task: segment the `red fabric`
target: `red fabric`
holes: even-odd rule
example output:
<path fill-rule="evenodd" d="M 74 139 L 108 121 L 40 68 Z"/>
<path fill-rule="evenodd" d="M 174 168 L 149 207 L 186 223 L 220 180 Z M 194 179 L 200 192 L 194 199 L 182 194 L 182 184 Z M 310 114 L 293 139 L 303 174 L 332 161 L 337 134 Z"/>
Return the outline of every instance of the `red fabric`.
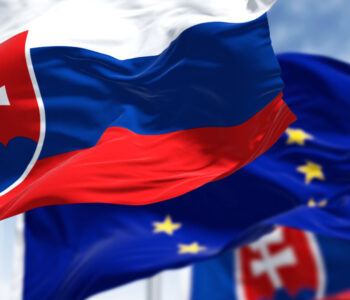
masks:
<path fill-rule="evenodd" d="M 0 73 L 0 87 L 5 86 L 8 98 L 10 102 L 10 106 L 0 106 L 0 137 L 0 141 L 5 147 L 12 138 L 21 136 L 26 137 L 38 142 L 40 131 L 40 115 L 37 102 L 28 70 L 24 51 L 27 32 L 24 32 L 2 43 L 0 47 Z"/>
<path fill-rule="evenodd" d="M 272 259 L 285 251 L 290 251 L 295 260 L 295 263 L 278 265 L 273 269 L 283 284 L 283 288 L 294 298 L 301 289 L 309 289 L 315 291 L 319 285 L 318 277 L 319 267 L 313 253 L 311 245 L 306 233 L 302 231 L 285 227 L 279 228 L 283 240 L 269 243 L 266 246 L 268 256 Z M 276 291 L 271 278 L 270 278 L 267 270 L 262 271 L 261 274 L 253 274 L 252 267 L 253 262 L 259 262 L 265 259 L 260 250 L 253 249 L 249 246 L 245 246 L 240 249 L 240 257 L 241 273 L 240 277 L 242 281 L 242 291 L 246 300 L 273 299 Z"/>
<path fill-rule="evenodd" d="M 184 130 L 166 134 L 154 135 L 140 135 L 123 128 L 111 127 L 103 135 L 97 145 L 91 148 L 58 155 L 38 161 L 24 182 L 7 194 L 1 197 L 0 212 L 0 219 L 6 218 L 33 208 L 47 205 L 90 202 L 98 202 L 133 205 L 140 205 L 162 201 L 181 195 L 219 178 L 227 176 L 251 161 L 271 147 L 283 133 L 288 125 L 296 119 L 280 96 L 246 122 L 237 126 L 220 128 L 203 128 Z"/>
<path fill-rule="evenodd" d="M 350 300 L 350 289 L 349 291 L 343 292 L 336 295 L 330 296 L 326 298 L 323 298 L 323 300 Z"/>

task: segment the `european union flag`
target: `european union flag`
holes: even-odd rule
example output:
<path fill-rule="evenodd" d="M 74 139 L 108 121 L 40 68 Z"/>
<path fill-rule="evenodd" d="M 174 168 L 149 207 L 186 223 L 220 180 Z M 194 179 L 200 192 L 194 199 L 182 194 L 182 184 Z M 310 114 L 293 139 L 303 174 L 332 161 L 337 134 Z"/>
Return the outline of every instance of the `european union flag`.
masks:
<path fill-rule="evenodd" d="M 325 57 L 296 54 L 279 55 L 279 61 L 283 71 L 282 75 L 286 85 L 284 92 L 287 101 L 295 112 L 298 119 L 286 132 L 285 137 L 280 139 L 277 145 L 263 157 L 245 168 L 244 173 L 249 174 L 250 178 L 270 186 L 262 191 L 262 202 L 272 196 L 278 196 L 281 201 L 291 200 L 302 205 L 287 214 L 281 215 L 267 222 L 308 230 L 319 233 L 349 239 L 350 235 L 350 123 L 349 115 L 350 109 L 350 65 Z M 272 189 L 278 190 L 278 195 L 268 193 Z"/>
<path fill-rule="evenodd" d="M 74 205 L 42 208 L 26 213 L 24 221 L 24 264 L 23 299 L 81 299 L 105 289 L 117 286 L 133 280 L 149 276 L 164 269 L 178 267 L 211 257 L 231 247 L 237 247 L 250 242 L 269 231 L 278 223 L 349 238 L 350 212 L 349 195 L 350 171 L 350 123 L 347 115 L 350 110 L 350 66 L 327 58 L 306 55 L 288 54 L 279 57 L 286 86 L 284 93 L 286 101 L 298 117 L 298 121 L 289 128 L 286 133 L 273 148 L 256 161 L 229 177 L 206 185 L 180 197 L 161 203 L 138 207 L 96 204 Z"/>

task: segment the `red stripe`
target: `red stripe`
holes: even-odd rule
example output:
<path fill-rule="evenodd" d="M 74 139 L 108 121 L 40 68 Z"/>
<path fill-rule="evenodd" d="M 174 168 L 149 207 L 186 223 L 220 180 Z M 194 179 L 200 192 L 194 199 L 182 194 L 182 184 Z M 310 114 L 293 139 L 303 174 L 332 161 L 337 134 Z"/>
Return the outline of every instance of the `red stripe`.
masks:
<path fill-rule="evenodd" d="M 323 300 L 349 300 L 350 298 L 350 291 L 346 291 L 348 292 L 343 292 L 335 295 L 324 298 L 321 299 Z"/>
<path fill-rule="evenodd" d="M 228 175 L 237 170 L 264 152 L 273 145 L 289 124 L 296 119 L 280 96 L 246 122 L 237 126 L 193 129 L 158 135 L 140 135 L 123 128 L 111 127 L 105 132 L 96 146 L 88 149 L 76 151 L 39 160 L 25 181 L 16 188 L 1 198 L 1 218 L 5 218 L 39 206 L 59 204 L 91 202 L 100 202 L 133 205 L 140 205 L 162 201 L 184 194 L 209 182 Z"/>

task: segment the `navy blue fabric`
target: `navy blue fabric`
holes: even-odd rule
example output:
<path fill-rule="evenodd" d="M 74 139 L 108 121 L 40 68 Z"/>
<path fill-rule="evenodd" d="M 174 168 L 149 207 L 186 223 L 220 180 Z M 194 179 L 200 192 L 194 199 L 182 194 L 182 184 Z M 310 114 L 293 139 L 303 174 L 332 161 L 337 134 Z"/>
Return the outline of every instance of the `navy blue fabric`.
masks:
<path fill-rule="evenodd" d="M 26 246 L 25 261 L 24 299 L 81 299 L 99 291 L 150 275 L 163 269 L 177 267 L 213 256 L 229 247 L 235 247 L 251 241 L 270 229 L 266 224 L 287 223 L 292 226 L 315 230 L 322 233 L 350 238 L 348 223 L 350 219 L 348 198 L 350 156 L 349 147 L 350 125 L 347 116 L 350 104 L 349 90 L 350 86 L 349 66 L 326 58 L 293 54 L 279 56 L 286 85 L 285 100 L 299 118 L 293 127 L 300 128 L 313 135 L 314 139 L 306 141 L 305 146 L 286 144 L 287 136 L 283 136 L 274 147 L 255 161 L 236 173 L 222 180 L 210 183 L 188 194 L 162 203 L 138 207 L 97 204 L 87 204 L 41 208 L 25 213 L 25 240 Z M 304 175 L 296 171 L 297 166 L 304 164 L 307 159 L 323 164 L 326 181 L 313 180 L 310 184 L 305 184 Z M 182 222 L 182 227 L 171 235 L 153 233 L 152 222 L 164 220 L 166 215 L 170 215 L 174 222 Z M 206 248 L 197 254 L 178 254 L 179 243 L 191 243 L 196 241 Z M 317 203 L 327 197 L 329 203 L 325 208 L 311 207 L 305 205 L 312 196 Z M 333 218 L 332 222 L 326 221 Z"/>
<path fill-rule="evenodd" d="M 276 145 L 260 158 L 246 167 L 243 171 L 256 181 L 266 182 L 271 188 L 279 190 L 286 194 L 280 199 L 284 202 L 287 197 L 306 204 L 312 197 L 317 203 L 325 199 L 329 202 L 326 207 L 313 209 L 303 206 L 290 213 L 282 215 L 268 221 L 270 223 L 274 223 L 343 238 L 350 239 L 350 120 L 349 116 L 350 108 L 350 65 L 326 57 L 296 54 L 287 54 L 279 56 L 283 78 L 286 84 L 284 95 L 287 103 L 295 113 L 298 119 L 291 127 L 300 128 L 313 136 L 313 140 L 307 140 L 305 146 L 291 145 L 286 145 L 286 136 L 281 138 Z M 295 169 L 299 166 L 304 165 L 306 161 L 312 161 L 322 166 L 325 180 L 314 180 L 307 185 L 304 180 L 305 176 Z M 265 201 L 271 194 L 264 190 L 261 200 Z"/>
<path fill-rule="evenodd" d="M 188 129 L 206 127 L 224 127 L 237 125 L 246 121 L 272 101 L 282 90 L 283 85 L 280 75 L 280 68 L 271 45 L 267 17 L 263 16 L 257 20 L 241 24 L 221 23 L 217 22 L 200 24 L 186 30 L 165 50 L 160 55 L 122 60 L 85 49 L 66 47 L 48 47 L 31 49 L 32 61 L 46 111 L 46 138 L 40 158 L 93 146 L 108 127 L 114 126 L 126 128 L 136 133 L 152 135 Z"/>
<path fill-rule="evenodd" d="M 296 115 L 298 119 L 291 127 L 302 129 L 313 136 L 313 140 L 307 140 L 304 146 L 286 144 L 287 136 L 282 137 L 275 146 L 262 156 L 232 176 L 236 178 L 232 186 L 233 190 L 242 185 L 255 190 L 255 198 L 266 203 L 272 197 L 278 196 L 280 201 L 290 201 L 303 204 L 292 210 L 278 215 L 267 220 L 267 224 L 279 224 L 304 229 L 338 238 L 350 239 L 350 138 L 350 120 L 348 116 L 350 109 L 350 65 L 325 57 L 296 54 L 285 54 L 278 57 L 282 70 L 282 76 L 285 82 L 284 99 Z M 347 254 L 350 249 L 350 241 L 337 239 L 320 235 L 317 239 L 321 248 L 327 273 L 326 293 L 332 294 L 349 288 L 350 278 L 348 274 L 350 267 L 350 260 Z M 228 273 L 224 281 L 216 287 L 226 286 L 226 290 L 221 294 L 219 289 L 208 285 L 215 276 L 211 271 L 223 272 L 222 259 L 201 263 L 198 267 L 201 272 L 195 271 L 194 289 L 193 300 L 222 299 L 232 288 L 232 272 Z M 304 175 L 296 171 L 297 167 L 304 164 L 308 160 L 322 165 L 325 177 L 325 181 L 315 180 L 309 184 L 305 184 Z M 306 205 L 312 197 L 316 203 L 325 199 L 329 200 L 326 207 L 310 207 Z M 301 291 L 295 299 L 312 299 L 315 295 L 307 291 Z M 275 300 L 292 299 L 280 290 L 276 295 Z M 208 292 L 205 298 L 201 290 L 204 284 Z M 207 272 L 212 275 L 204 275 L 205 268 Z M 233 293 L 230 299 L 237 299 Z"/>
<path fill-rule="evenodd" d="M 228 251 L 215 258 L 195 264 L 193 268 L 191 295 L 191 300 L 242 300 L 237 297 L 237 285 L 235 285 L 235 268 L 234 255 L 232 251 Z M 325 295 L 333 295 L 349 289 L 350 283 L 349 268 L 350 270 L 350 259 L 348 255 L 350 248 L 350 241 L 318 235 L 315 237 L 320 250 L 321 256 L 325 269 Z M 301 289 L 295 296 L 291 296 L 286 290 L 282 289 L 276 291 L 274 298 L 265 300 L 313 300 L 315 297 L 315 292 L 305 289 Z M 309 270 L 304 269 L 305 273 Z"/>
<path fill-rule="evenodd" d="M 33 210 L 25 214 L 25 239 L 26 243 L 25 264 L 24 299 L 83 299 L 92 294 L 133 280 L 151 275 L 165 268 L 179 267 L 217 254 L 229 247 L 235 247 L 253 240 L 271 230 L 272 226 L 263 225 L 255 226 L 258 220 L 262 221 L 270 216 L 290 207 L 290 204 L 279 205 L 278 201 L 272 201 L 267 210 L 264 203 L 258 203 L 256 212 L 251 210 L 253 202 L 243 202 L 235 201 L 235 196 L 230 188 L 231 182 L 229 177 L 215 183 L 211 183 L 183 196 L 160 203 L 144 206 L 124 206 L 101 204 L 86 204 L 46 207 Z M 175 223 L 181 222 L 182 227 L 171 236 L 164 234 L 154 234 L 152 223 L 164 221 L 166 215 L 170 215 Z M 207 248 L 197 254 L 178 254 L 178 244 L 189 244 L 196 242 Z"/>
<path fill-rule="evenodd" d="M 349 274 L 350 266 L 350 258 L 348 254 L 350 253 L 350 242 L 347 240 L 331 238 L 332 237 L 319 235 L 318 234 L 317 239 L 318 243 L 321 250 L 326 272 L 326 293 L 332 295 L 340 292 L 341 291 L 349 290 L 350 286 L 350 278 Z"/>
<path fill-rule="evenodd" d="M 4 190 L 18 179 L 25 170 L 27 166 L 31 160 L 36 148 L 37 143 L 31 139 L 23 137 L 15 137 L 5 146 L 0 142 L 0 192 Z"/>
<path fill-rule="evenodd" d="M 234 296 L 234 283 L 233 254 L 230 250 L 214 258 L 195 264 L 192 271 L 191 300 L 232 300 Z M 189 300 L 188 298 L 183 300 Z"/>

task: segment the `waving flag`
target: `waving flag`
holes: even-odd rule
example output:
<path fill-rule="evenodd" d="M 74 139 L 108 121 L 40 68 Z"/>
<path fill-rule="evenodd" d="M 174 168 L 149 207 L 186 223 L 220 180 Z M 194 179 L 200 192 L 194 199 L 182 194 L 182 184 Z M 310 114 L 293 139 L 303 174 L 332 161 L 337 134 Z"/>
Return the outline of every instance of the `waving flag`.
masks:
<path fill-rule="evenodd" d="M 282 84 L 279 67 L 271 46 L 266 16 L 259 17 L 270 5 L 256 4 L 254 9 L 244 1 L 140 1 L 132 2 L 104 0 L 70 0 L 58 3 L 54 8 L 13 36 L 3 40 L 0 46 L 0 186 L 0 219 L 40 206 L 65 203 L 100 202 L 137 205 L 156 202 L 176 197 L 234 172 L 267 150 L 295 118 L 281 99 Z"/>
<path fill-rule="evenodd" d="M 239 249 L 225 253 L 214 259 L 196 264 L 193 269 L 193 283 L 191 300 L 284 300 L 308 300 L 321 299 L 325 296 L 333 295 L 348 289 L 350 285 L 350 278 L 348 274 L 350 267 L 350 259 L 346 254 L 350 249 L 350 241 L 332 238 L 285 227 L 280 227 L 273 232 L 250 244 Z M 345 299 L 340 296 L 328 299 Z"/>
<path fill-rule="evenodd" d="M 167 268 L 180 267 L 218 254 L 227 247 L 236 247 L 253 240 L 270 231 L 272 227 L 265 225 L 254 227 L 255 220 L 263 217 L 261 211 L 253 213 L 251 219 L 234 215 L 240 205 L 232 199 L 229 183 L 226 178 L 220 181 L 206 185 L 196 190 L 177 198 L 145 206 L 133 206 L 98 204 L 82 204 L 55 206 L 36 209 L 26 213 L 24 219 L 24 230 L 21 235 L 24 246 L 18 252 L 22 254 L 16 258 L 19 268 L 17 275 L 20 280 L 17 284 L 18 299 L 30 300 L 43 299 L 85 299 L 95 293 L 130 282 L 134 280 L 147 277 Z M 222 192 L 216 193 L 218 185 L 222 188 Z M 244 204 L 240 210 L 248 211 Z"/>
<path fill-rule="evenodd" d="M 347 115 L 350 110 L 350 65 L 327 57 L 296 54 L 286 54 L 278 57 L 283 71 L 283 78 L 286 83 L 285 96 L 291 106 L 297 109 L 298 121 L 287 130 L 285 136 L 263 157 L 255 164 L 244 169 L 244 174 L 255 180 L 260 199 L 265 202 L 269 197 L 279 197 L 280 199 L 305 203 L 293 211 L 269 220 L 269 224 L 279 224 L 346 239 L 350 239 L 350 142 L 349 138 L 350 130 L 350 120 Z M 262 189 L 262 184 L 268 185 L 270 189 Z M 238 185 L 243 183 L 235 181 Z"/>
<path fill-rule="evenodd" d="M 302 129 L 314 138 L 304 141 L 304 146 L 290 142 L 288 134 L 284 135 L 273 148 L 258 159 L 238 172 L 219 181 L 212 182 L 182 196 L 160 203 L 144 206 L 126 206 L 95 204 L 84 204 L 42 208 L 25 213 L 24 231 L 20 231 L 25 246 L 22 250 L 24 263 L 18 272 L 24 272 L 23 289 L 18 289 L 24 299 L 82 299 L 100 291 L 151 275 L 164 269 L 178 267 L 214 256 L 227 249 L 251 242 L 270 230 L 278 217 L 280 223 L 294 220 L 288 217 L 303 208 L 304 218 L 310 217 L 315 230 L 336 236 L 348 237 L 346 227 L 350 219 L 346 219 L 347 204 L 337 205 L 337 198 L 320 194 L 329 190 L 336 195 L 346 195 L 346 176 L 341 175 L 343 182 L 332 185 L 331 177 L 327 172 L 320 185 L 315 185 L 316 177 L 306 184 L 304 173 L 298 172 L 299 165 L 290 160 L 290 156 L 311 160 L 310 153 L 319 153 L 319 157 L 335 157 L 333 153 L 344 153 L 338 159 L 347 161 L 346 147 L 350 129 L 343 120 L 340 127 L 334 126 L 332 121 L 342 119 L 350 100 L 344 96 L 349 86 L 346 82 L 350 79 L 346 73 L 347 65 L 319 57 L 300 55 L 280 56 L 280 61 L 284 67 L 282 75 L 286 83 L 286 100 L 300 118 L 295 129 Z M 302 242 L 291 257 L 286 243 L 296 238 L 278 235 L 277 252 L 287 250 L 287 259 L 283 258 L 284 263 L 292 267 L 297 258 L 314 270 L 313 276 L 307 282 L 312 294 L 322 294 L 325 286 L 322 278 L 315 275 L 325 269 L 314 254 L 318 252 L 312 246 L 312 237 L 303 234 L 297 238 Z M 321 78 L 320 65 L 335 76 L 328 86 L 326 79 L 322 85 L 325 94 L 320 94 L 317 79 Z M 332 167 L 340 174 L 346 170 L 346 164 L 337 164 Z M 266 274 L 264 264 L 257 264 L 256 273 Z M 274 288 L 267 284 L 263 295 L 270 296 Z M 302 283 L 298 282 L 290 287 L 293 292 L 302 288 Z M 318 141 L 327 135 L 327 147 L 321 147 Z M 295 275 L 302 268 L 298 265 L 292 268 Z M 337 85 L 344 93 L 336 93 L 333 84 Z M 315 93 L 313 98 L 308 97 L 304 90 Z M 248 260 L 254 259 L 254 253 L 248 252 Z M 308 129 L 308 124 L 315 124 L 313 130 Z M 329 112 L 330 101 L 335 109 Z M 335 221 L 332 228 L 328 219 Z M 299 226 L 309 226 L 302 221 Z M 300 214 L 294 223 L 302 219 Z M 310 196 L 314 197 L 314 201 L 309 201 Z M 276 286 L 281 284 L 277 279 Z"/>

